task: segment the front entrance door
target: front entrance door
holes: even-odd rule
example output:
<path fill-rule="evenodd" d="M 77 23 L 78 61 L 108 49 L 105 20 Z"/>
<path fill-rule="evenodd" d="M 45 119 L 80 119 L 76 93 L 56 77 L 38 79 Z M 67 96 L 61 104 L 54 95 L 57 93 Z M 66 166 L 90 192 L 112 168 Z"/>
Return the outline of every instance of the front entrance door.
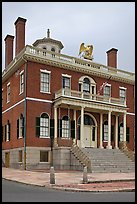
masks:
<path fill-rule="evenodd" d="M 5 155 L 5 167 L 7 167 L 8 169 L 10 162 L 10 152 L 6 152 Z"/>
<path fill-rule="evenodd" d="M 87 147 L 97 147 L 97 141 L 95 133 L 95 127 L 94 126 L 86 125 L 84 127 L 84 139 L 85 137 L 84 142 L 84 146 Z"/>

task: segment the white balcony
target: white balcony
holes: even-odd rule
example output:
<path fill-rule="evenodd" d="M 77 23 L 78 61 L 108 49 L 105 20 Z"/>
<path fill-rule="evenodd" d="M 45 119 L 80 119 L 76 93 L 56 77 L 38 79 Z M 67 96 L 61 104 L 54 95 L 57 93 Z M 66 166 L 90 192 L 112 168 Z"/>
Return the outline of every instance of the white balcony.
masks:
<path fill-rule="evenodd" d="M 116 105 L 124 107 L 126 107 L 126 101 L 119 100 L 121 99 L 119 98 L 108 97 L 101 95 L 95 94 L 91 94 L 78 91 L 66 89 L 61 89 L 55 93 L 55 99 L 58 99 L 60 97 L 64 97 L 76 99 L 80 99 L 82 100 L 94 102 L 98 103 L 102 103 L 110 105 Z"/>

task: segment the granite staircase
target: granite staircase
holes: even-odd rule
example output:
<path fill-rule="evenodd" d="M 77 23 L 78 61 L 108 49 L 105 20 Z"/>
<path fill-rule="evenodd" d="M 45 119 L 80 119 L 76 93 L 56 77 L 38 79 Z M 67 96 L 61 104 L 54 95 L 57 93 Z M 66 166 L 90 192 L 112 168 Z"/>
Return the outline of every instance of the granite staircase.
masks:
<path fill-rule="evenodd" d="M 100 172 L 105 173 L 109 172 L 116 173 L 121 172 L 125 173 L 130 172 L 135 172 L 135 162 L 128 157 L 122 150 L 118 149 L 109 149 L 91 148 L 81 148 L 82 152 L 91 160 L 91 168 L 90 172 Z"/>

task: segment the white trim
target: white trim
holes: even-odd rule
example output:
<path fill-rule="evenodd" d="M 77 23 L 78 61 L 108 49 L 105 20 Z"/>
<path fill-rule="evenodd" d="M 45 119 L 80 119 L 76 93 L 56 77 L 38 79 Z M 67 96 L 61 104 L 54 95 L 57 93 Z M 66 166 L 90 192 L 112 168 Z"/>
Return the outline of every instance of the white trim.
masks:
<path fill-rule="evenodd" d="M 107 83 L 106 82 L 106 86 L 111 86 L 111 84 Z"/>
<path fill-rule="evenodd" d="M 126 112 L 128 113 L 125 114 L 130 115 L 135 115 L 135 113 Z"/>
<path fill-rule="evenodd" d="M 27 100 L 37 101 L 42 102 L 52 103 L 52 101 L 48 100 L 41 99 L 35 98 L 26 97 Z"/>
<path fill-rule="evenodd" d="M 20 73 L 20 76 L 23 72 L 24 74 L 24 70 L 23 69 Z"/>
<path fill-rule="evenodd" d="M 49 94 L 51 94 L 51 92 L 48 92 L 40 91 L 40 93 Z"/>
<path fill-rule="evenodd" d="M 45 69 L 46 70 L 44 70 L 40 69 L 40 72 L 42 72 L 50 74 L 52 72 Z"/>
<path fill-rule="evenodd" d="M 25 99 L 22 99 L 22 100 L 18 102 L 9 108 L 2 112 L 2 114 L 3 114 L 16 106 L 23 102 Z"/>
<path fill-rule="evenodd" d="M 63 77 L 66 77 L 71 78 L 73 76 L 66 74 L 62 74 Z"/>
<path fill-rule="evenodd" d="M 7 85 L 8 87 L 10 85 L 10 81 Z"/>
<path fill-rule="evenodd" d="M 27 100 L 37 101 L 42 102 L 52 103 L 52 101 L 48 100 L 40 99 L 34 98 L 26 97 Z M 26 99 L 22 99 L 22 100 L 18 102 L 9 108 L 2 112 L 2 114 L 3 114 L 11 109 L 15 107 L 24 101 Z"/>
<path fill-rule="evenodd" d="M 119 89 L 122 89 L 126 90 L 128 88 L 122 87 L 119 86 Z"/>

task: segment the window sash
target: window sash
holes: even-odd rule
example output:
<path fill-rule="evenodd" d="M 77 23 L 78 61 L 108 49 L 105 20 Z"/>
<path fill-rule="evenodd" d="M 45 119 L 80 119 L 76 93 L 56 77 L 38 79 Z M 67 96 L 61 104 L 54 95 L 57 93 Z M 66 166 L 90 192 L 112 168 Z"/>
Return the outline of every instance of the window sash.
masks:
<path fill-rule="evenodd" d="M 104 125 L 104 141 L 108 141 L 108 125 Z"/>
<path fill-rule="evenodd" d="M 24 74 L 23 72 L 20 76 L 20 93 L 23 93 L 24 91 Z"/>
<path fill-rule="evenodd" d="M 62 137 L 67 138 L 69 138 L 69 121 L 63 120 L 62 121 Z"/>
<path fill-rule="evenodd" d="M 63 76 L 63 88 L 69 88 L 70 90 L 70 78 L 66 77 Z"/>
<path fill-rule="evenodd" d="M 10 83 L 7 87 L 7 102 L 10 102 Z"/>
<path fill-rule="evenodd" d="M 107 86 L 107 84 L 104 88 L 104 96 L 108 96 L 109 98 L 110 94 L 110 86 Z"/>
<path fill-rule="evenodd" d="M 49 92 L 50 90 L 50 77 L 49 73 L 41 73 L 41 91 L 44 92 Z"/>
<path fill-rule="evenodd" d="M 48 137 L 49 137 L 49 118 L 40 118 L 40 137 L 45 137 L 43 138 Z"/>

